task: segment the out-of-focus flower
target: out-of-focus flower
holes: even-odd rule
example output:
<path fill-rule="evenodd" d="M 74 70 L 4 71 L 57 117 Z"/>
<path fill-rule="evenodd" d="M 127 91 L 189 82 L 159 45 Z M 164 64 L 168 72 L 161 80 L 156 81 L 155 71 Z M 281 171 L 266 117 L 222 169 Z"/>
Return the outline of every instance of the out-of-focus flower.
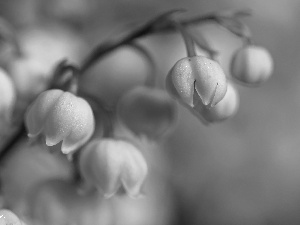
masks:
<path fill-rule="evenodd" d="M 232 76 L 242 83 L 251 85 L 252 84 L 260 84 L 264 82 L 269 79 L 272 74 L 274 65 L 273 66 L 273 61 L 272 57 L 268 51 L 264 48 L 258 46 L 250 45 L 245 47 L 240 48 L 234 55 L 232 59 L 231 66 L 231 70 Z"/>
<path fill-rule="evenodd" d="M 140 135 L 141 134 L 147 135 L 149 137 L 157 138 L 167 133 L 173 128 L 175 123 L 177 119 L 177 104 L 165 91 L 143 87 L 139 86 L 127 92 L 120 100 L 117 108 L 119 117 L 124 124 L 132 131 L 136 134 Z"/>
<path fill-rule="evenodd" d="M 25 140 L 15 145 L 15 146 L 12 150 L 12 154 L 1 163 L 1 195 L 4 199 L 4 203 L 10 207 L 9 209 L 14 211 L 17 215 L 21 215 L 25 209 L 23 205 L 29 191 L 38 184 L 47 180 L 55 178 L 68 179 L 73 176 L 73 167 L 66 158 L 60 155 L 51 153 L 58 147 L 60 151 L 60 145 L 52 146 L 50 151 L 46 151 L 48 148 L 44 145 L 40 145 L 39 143 L 33 144 Z M 30 222 L 28 225 L 32 225 Z"/>
<path fill-rule="evenodd" d="M 15 215 L 12 211 L 5 209 L 1 209 L 0 212 L 0 225 L 21 225 L 23 224 L 20 219 L 19 219 L 17 215 Z"/>
<path fill-rule="evenodd" d="M 28 109 L 26 115 L 25 122 L 28 132 L 28 137 L 34 137 L 41 133 L 45 135 L 46 139 L 46 144 L 50 146 L 56 145 L 63 140 L 61 149 L 63 153 L 67 154 L 75 150 L 85 144 L 92 135 L 95 129 L 93 112 L 87 101 L 68 92 L 64 92 L 61 90 L 53 89 L 55 90 L 49 90 L 41 93 Z"/>
<path fill-rule="evenodd" d="M 32 223 L 33 224 L 54 225 L 63 224 L 90 225 L 102 224 L 107 225 L 112 224 L 112 215 L 110 205 L 98 192 L 92 192 L 84 194 L 80 193 L 75 183 L 71 181 L 60 179 L 50 179 L 39 184 L 30 191 L 26 202 L 27 208 L 26 214 L 28 215 L 28 224 Z"/>
<path fill-rule="evenodd" d="M 15 88 L 13 82 L 9 76 L 7 75 L 5 71 L 0 68 L 0 94 L 1 98 L 0 103 L 0 117 L 5 119 L 6 121 L 10 120 L 12 111 L 15 104 L 16 98 L 16 93 Z"/>
<path fill-rule="evenodd" d="M 168 75 L 166 81 L 167 90 L 176 97 L 184 103 L 191 107 L 194 107 L 194 99 L 195 97 L 198 103 L 201 99 L 202 105 L 209 106 L 213 106 L 222 100 L 226 93 L 227 87 L 226 77 L 221 67 L 217 62 L 206 57 L 200 56 L 196 56 L 192 57 L 187 57 L 180 60 L 173 66 Z"/>
<path fill-rule="evenodd" d="M 108 139 L 103 139 L 101 140 L 97 140 L 90 143 L 82 150 L 79 161 L 79 166 L 81 174 L 88 184 L 90 184 L 101 190 L 107 198 L 108 198 L 114 195 L 122 185 L 125 189 L 128 195 L 132 197 L 138 197 L 148 172 L 147 164 L 142 154 L 135 146 L 128 142 L 120 140 Z"/>

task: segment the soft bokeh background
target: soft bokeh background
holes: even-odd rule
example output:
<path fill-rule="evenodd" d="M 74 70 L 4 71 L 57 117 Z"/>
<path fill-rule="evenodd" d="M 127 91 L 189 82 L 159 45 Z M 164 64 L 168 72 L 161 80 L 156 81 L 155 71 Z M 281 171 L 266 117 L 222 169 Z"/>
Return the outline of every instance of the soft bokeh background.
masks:
<path fill-rule="evenodd" d="M 235 117 L 220 124 L 204 126 L 184 108 L 180 106 L 180 118 L 175 132 L 164 142 L 160 148 L 156 147 L 151 157 L 156 184 L 159 195 L 174 193 L 173 197 L 167 197 L 172 204 L 164 204 L 171 210 L 159 211 L 167 214 L 160 220 L 161 224 L 173 223 L 185 224 L 224 225 L 237 224 L 276 225 L 287 224 L 291 225 L 300 223 L 300 141 L 299 137 L 300 125 L 300 44 L 299 10 L 300 1 L 296 0 L 257 0 L 253 1 L 243 0 L 172 0 L 121 0 L 107 1 L 85 0 L 12 0 L 8 1 L 0 0 L 0 15 L 6 18 L 20 31 L 46 21 L 56 24 L 65 24 L 84 39 L 87 51 L 100 42 L 114 35 L 132 28 L 159 13 L 176 8 L 184 8 L 188 10 L 187 15 L 199 15 L 213 11 L 248 8 L 253 10 L 253 16 L 244 20 L 252 31 L 255 43 L 266 47 L 272 54 L 275 64 L 274 76 L 265 84 L 258 88 L 240 87 L 240 109 Z M 153 55 L 162 83 L 169 70 L 177 60 L 184 56 L 185 50 L 180 35 L 165 34 L 152 36 L 141 41 Z M 231 55 L 241 44 L 237 38 L 218 26 L 206 25 L 194 29 L 202 32 L 213 46 L 221 51 L 221 62 L 227 73 Z M 124 57 L 117 58 L 113 63 L 98 69 L 104 73 L 124 73 L 135 76 L 147 66 L 143 62 L 137 63 L 133 56 L 124 53 Z M 152 212 L 145 216 L 149 224 L 160 224 L 155 220 L 148 219 L 157 216 L 161 205 L 159 201 L 152 201 L 153 206 L 146 208 Z M 126 217 L 135 218 L 139 207 L 132 207 L 132 211 L 118 211 L 120 218 Z M 123 67 L 117 70 L 119 64 L 131 65 L 125 71 Z M 167 179 L 169 191 L 161 189 Z M 122 203 L 128 209 L 130 202 Z"/>

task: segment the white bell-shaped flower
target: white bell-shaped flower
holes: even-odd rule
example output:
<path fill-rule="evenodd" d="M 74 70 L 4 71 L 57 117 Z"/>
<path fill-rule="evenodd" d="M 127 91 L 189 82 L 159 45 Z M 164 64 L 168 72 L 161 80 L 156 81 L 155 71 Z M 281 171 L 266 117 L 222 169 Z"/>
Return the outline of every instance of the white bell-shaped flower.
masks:
<path fill-rule="evenodd" d="M 109 139 L 96 140 L 90 143 L 82 150 L 79 161 L 79 166 L 81 174 L 87 183 L 94 186 L 103 191 L 104 195 L 108 198 L 114 195 L 122 185 L 130 197 L 138 197 L 148 172 L 147 164 L 142 154 L 135 146 L 128 142 L 121 140 Z"/>
<path fill-rule="evenodd" d="M 46 144 L 50 146 L 56 145 L 63 140 L 61 149 L 63 153 L 67 154 L 77 149 L 87 142 L 94 132 L 95 126 L 94 118 L 92 110 L 87 101 L 68 92 L 64 92 L 61 90 L 56 89 L 50 90 L 41 93 L 28 109 L 26 115 L 25 122 L 28 132 L 28 137 L 34 137 L 40 134 L 46 135 Z"/>

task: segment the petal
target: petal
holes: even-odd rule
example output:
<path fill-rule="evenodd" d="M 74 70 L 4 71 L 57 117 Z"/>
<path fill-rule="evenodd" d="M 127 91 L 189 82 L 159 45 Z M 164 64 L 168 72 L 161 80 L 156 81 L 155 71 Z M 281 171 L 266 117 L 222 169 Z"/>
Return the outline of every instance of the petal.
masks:
<path fill-rule="evenodd" d="M 193 64 L 194 66 L 193 73 L 196 81 L 195 86 L 196 90 L 204 105 L 209 105 L 213 106 L 219 102 L 225 95 L 227 88 L 226 77 L 222 69 L 219 64 L 215 61 L 202 56 L 192 57 Z"/>
<path fill-rule="evenodd" d="M 29 135 L 30 136 L 34 136 L 38 135 L 41 131 L 43 129 L 46 118 L 50 110 L 53 106 L 57 100 L 63 93 L 63 91 L 55 89 L 53 90 L 46 91 L 42 93 L 41 93 L 35 101 L 28 108 L 25 117 L 25 124 L 27 128 Z"/>
<path fill-rule="evenodd" d="M 94 167 L 94 172 L 98 172 L 98 181 L 99 181 L 98 185 L 104 192 L 106 197 L 109 197 L 116 193 L 119 188 L 121 184 L 120 179 L 121 172 L 123 159 L 120 150 L 117 145 L 118 145 L 117 141 L 108 139 L 101 141 L 97 148 L 97 158 L 99 163 L 98 168 Z"/>
<path fill-rule="evenodd" d="M 72 126 L 70 134 L 63 140 L 62 147 L 62 152 L 66 154 L 78 148 L 87 142 L 92 135 L 94 131 L 95 127 L 95 124 L 93 112 L 90 106 L 87 101 L 82 98 L 77 97 L 75 102 L 74 100 L 73 122 L 73 126 Z"/>
<path fill-rule="evenodd" d="M 92 152 L 95 151 L 95 150 L 99 142 L 100 141 L 92 141 L 85 147 L 80 151 L 79 158 L 79 171 L 87 186 L 94 185 L 95 183 L 95 179 L 94 178 L 97 173 L 95 174 L 94 174 L 92 166 L 93 166 L 93 160 L 95 160 L 95 156 L 94 158 L 95 153 Z"/>
<path fill-rule="evenodd" d="M 126 150 L 126 156 L 124 159 L 124 163 L 122 173 L 122 179 L 121 179 L 125 189 L 130 197 L 138 197 L 140 194 L 141 188 L 144 182 L 148 172 L 148 169 L 147 164 L 143 156 L 140 152 L 136 147 L 129 143 L 124 142 L 123 145 L 124 150 Z"/>
<path fill-rule="evenodd" d="M 105 197 L 108 198 L 115 194 L 120 187 L 121 186 L 120 177 L 123 161 L 121 150 L 118 146 L 118 141 L 111 139 L 103 139 L 99 141 L 99 140 L 91 142 L 83 149 L 80 158 L 80 169 L 81 173 L 85 179 L 91 184 L 95 186 L 103 192 Z"/>
<path fill-rule="evenodd" d="M 5 209 L 1 209 L 0 212 L 0 224 L 8 224 L 17 225 L 21 225 L 21 222 L 17 215 L 12 212 L 12 211 Z"/>
<path fill-rule="evenodd" d="M 165 86 L 167 92 L 172 96 L 176 98 L 180 98 L 180 97 L 175 87 L 174 86 L 172 75 L 171 71 L 166 77 Z"/>
<path fill-rule="evenodd" d="M 63 154 L 68 154 L 74 151 L 79 148 L 83 145 L 89 140 L 93 133 L 94 132 L 86 133 L 86 134 L 82 136 L 82 138 L 78 140 L 77 136 L 74 138 L 71 131 L 71 134 L 65 138 L 64 138 L 62 143 L 61 150 Z"/>
<path fill-rule="evenodd" d="M 46 144 L 49 146 L 55 145 L 61 141 L 70 134 L 74 125 L 74 119 L 76 115 L 74 117 L 74 112 L 77 105 L 76 102 L 77 101 L 76 96 L 68 92 L 64 92 L 58 99 L 53 106 L 49 111 L 46 119 L 44 133 L 46 137 Z"/>
<path fill-rule="evenodd" d="M 184 58 L 180 60 L 173 66 L 173 67 L 170 72 L 171 76 L 171 80 L 174 85 L 174 87 L 176 90 L 181 99 L 187 104 L 191 106 L 193 106 L 194 81 L 195 81 L 194 74 L 192 71 L 193 69 L 191 65 L 191 58 Z"/>

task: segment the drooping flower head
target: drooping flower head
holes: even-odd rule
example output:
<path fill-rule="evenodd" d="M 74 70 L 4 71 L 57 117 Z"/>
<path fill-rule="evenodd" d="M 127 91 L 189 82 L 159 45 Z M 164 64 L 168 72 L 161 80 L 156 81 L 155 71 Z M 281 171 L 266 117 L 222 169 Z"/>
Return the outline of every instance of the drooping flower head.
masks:
<path fill-rule="evenodd" d="M 257 85 L 262 83 L 269 79 L 272 74 L 274 65 L 272 57 L 268 51 L 268 50 L 262 47 L 257 46 L 253 45 L 248 45 L 237 50 L 234 55 L 232 59 L 231 66 L 231 73 L 234 78 L 241 82 L 245 84 L 252 85 Z"/>
<path fill-rule="evenodd" d="M 111 206 L 98 192 L 92 192 L 83 194 L 78 191 L 78 185 L 72 180 L 65 179 L 56 177 L 57 178 L 44 179 L 36 185 L 27 193 L 27 197 L 25 202 L 26 210 L 25 212 L 31 223 L 27 225 L 35 224 L 34 225 L 40 224 L 47 225 L 63 225 L 70 224 L 85 225 L 106 224 L 110 224 L 112 219 Z"/>
<path fill-rule="evenodd" d="M 170 71 L 167 77 L 166 82 L 167 90 L 185 104 L 191 107 L 194 107 L 194 98 L 201 100 L 202 104 L 206 106 L 213 106 L 220 102 L 225 95 L 227 88 L 226 77 L 222 69 L 219 64 L 215 61 L 205 57 L 201 56 L 195 56 L 193 57 L 187 57 L 182 59 L 177 62 Z"/>
<path fill-rule="evenodd" d="M 85 144 L 92 135 L 94 131 L 94 118 L 92 110 L 87 101 L 68 92 L 56 89 L 52 89 L 41 93 L 28 109 L 26 115 L 25 122 L 28 132 L 28 137 L 34 137 L 40 134 L 46 135 L 46 143 L 49 147 L 55 145 L 62 141 L 61 151 L 66 154 L 75 150 Z"/>
<path fill-rule="evenodd" d="M 145 180 L 148 170 L 147 164 L 142 154 L 135 146 L 128 142 L 120 140 L 108 139 L 98 140 L 91 142 L 82 150 L 79 161 L 79 166 L 82 176 L 89 184 L 93 185 L 102 191 L 107 198 L 114 195 L 122 185 L 125 189 L 128 195 L 132 197 L 136 197 L 140 195 L 141 188 Z"/>

